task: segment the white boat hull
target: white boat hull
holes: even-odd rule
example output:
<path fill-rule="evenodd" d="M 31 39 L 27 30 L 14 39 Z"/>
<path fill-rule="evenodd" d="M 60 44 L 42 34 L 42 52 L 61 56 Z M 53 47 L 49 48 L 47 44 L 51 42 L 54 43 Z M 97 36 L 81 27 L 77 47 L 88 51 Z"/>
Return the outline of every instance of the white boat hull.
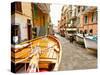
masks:
<path fill-rule="evenodd" d="M 97 51 L 97 42 L 88 38 L 84 38 L 84 40 L 85 48 L 96 49 Z"/>

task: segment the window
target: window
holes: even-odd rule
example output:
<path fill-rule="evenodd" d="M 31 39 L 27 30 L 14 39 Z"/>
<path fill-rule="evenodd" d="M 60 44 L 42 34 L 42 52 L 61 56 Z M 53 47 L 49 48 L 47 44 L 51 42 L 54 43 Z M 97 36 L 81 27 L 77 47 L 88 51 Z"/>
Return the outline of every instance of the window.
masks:
<path fill-rule="evenodd" d="M 83 6 L 82 9 L 83 12 L 85 10 L 85 6 Z"/>
<path fill-rule="evenodd" d="M 70 11 L 70 18 L 72 15 L 72 11 Z"/>
<path fill-rule="evenodd" d="M 27 19 L 27 23 L 30 24 L 31 24 L 31 20 L 29 19 Z"/>
<path fill-rule="evenodd" d="M 93 35 L 93 29 L 90 29 L 89 34 L 89 35 Z"/>
<path fill-rule="evenodd" d="M 85 30 L 84 33 L 87 34 L 87 30 Z"/>
<path fill-rule="evenodd" d="M 78 6 L 78 14 L 80 11 L 80 6 Z"/>
<path fill-rule="evenodd" d="M 12 25 L 11 28 L 11 32 L 13 36 L 18 36 L 19 32 L 19 25 Z"/>
<path fill-rule="evenodd" d="M 15 10 L 21 12 L 22 12 L 22 9 L 21 2 L 14 2 L 12 3 L 11 4 L 11 14 L 15 13 Z"/>
<path fill-rule="evenodd" d="M 83 32 L 81 29 L 80 31 L 81 35 Z"/>
<path fill-rule="evenodd" d="M 93 23 L 97 23 L 97 12 L 94 12 L 92 15 L 92 21 Z"/>
<path fill-rule="evenodd" d="M 91 28 L 90 33 L 93 33 L 93 30 Z"/>
<path fill-rule="evenodd" d="M 14 9 L 20 12 L 22 12 L 21 2 L 17 2 L 16 1 L 15 6 L 16 9 Z"/>
<path fill-rule="evenodd" d="M 87 24 L 88 22 L 88 16 L 85 16 L 84 19 L 84 24 Z"/>

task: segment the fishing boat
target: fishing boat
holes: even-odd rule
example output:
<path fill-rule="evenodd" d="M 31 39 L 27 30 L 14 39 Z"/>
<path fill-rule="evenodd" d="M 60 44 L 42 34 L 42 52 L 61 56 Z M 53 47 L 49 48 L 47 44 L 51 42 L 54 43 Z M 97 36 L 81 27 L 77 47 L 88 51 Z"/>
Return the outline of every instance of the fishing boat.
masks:
<path fill-rule="evenodd" d="M 88 36 L 84 37 L 85 48 L 97 50 L 97 37 L 95 36 Z"/>
<path fill-rule="evenodd" d="M 51 71 L 57 71 L 59 68 L 60 63 L 62 54 L 62 50 L 61 45 L 59 41 L 56 37 L 52 35 L 47 35 L 49 36 L 45 36 L 41 37 L 31 40 L 24 42 L 14 46 L 13 44 L 11 47 L 11 63 L 12 71 L 14 72 L 18 72 L 16 71 L 20 70 L 21 67 L 24 66 L 24 71 L 22 72 L 36 72 Z"/>

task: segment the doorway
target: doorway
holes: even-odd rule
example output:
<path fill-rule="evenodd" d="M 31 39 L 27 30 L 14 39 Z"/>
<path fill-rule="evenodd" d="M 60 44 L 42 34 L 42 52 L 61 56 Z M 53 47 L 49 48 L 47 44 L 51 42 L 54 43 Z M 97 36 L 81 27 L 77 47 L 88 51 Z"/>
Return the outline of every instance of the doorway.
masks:
<path fill-rule="evenodd" d="M 31 40 L 32 38 L 32 31 L 31 20 L 29 19 L 27 19 L 27 28 L 28 36 L 28 40 Z"/>
<path fill-rule="evenodd" d="M 11 44 L 16 44 L 20 43 L 20 30 L 19 25 L 11 25 Z"/>

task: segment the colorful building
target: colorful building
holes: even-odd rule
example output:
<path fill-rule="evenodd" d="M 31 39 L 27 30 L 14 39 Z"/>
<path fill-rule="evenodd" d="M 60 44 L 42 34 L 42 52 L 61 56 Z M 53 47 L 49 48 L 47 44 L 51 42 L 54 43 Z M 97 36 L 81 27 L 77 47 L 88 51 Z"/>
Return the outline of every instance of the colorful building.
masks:
<path fill-rule="evenodd" d="M 78 10 L 80 10 L 78 14 L 79 14 L 79 19 L 80 19 L 79 23 L 79 27 L 78 28 L 80 33 L 84 32 L 86 34 L 93 35 L 97 35 L 97 7 L 93 6 L 80 6 L 79 5 Z"/>
<path fill-rule="evenodd" d="M 65 36 L 66 26 L 66 16 L 67 18 L 66 13 L 66 7 L 68 6 L 65 5 L 63 6 L 61 12 L 62 10 L 61 14 L 61 18 L 58 22 L 58 29 L 61 35 L 64 36 Z"/>
<path fill-rule="evenodd" d="M 43 4 L 36 3 L 32 3 L 32 7 L 33 17 L 32 15 L 33 19 L 33 25 L 34 29 L 33 27 L 33 32 L 35 32 L 36 36 L 41 36 L 49 34 L 48 33 L 48 25 L 49 25 L 51 20 L 49 12 L 50 12 L 50 4 L 42 3 Z"/>
<path fill-rule="evenodd" d="M 32 26 L 33 28 L 32 18 L 32 13 L 31 8 L 32 10 L 31 5 L 31 3 L 26 2 L 28 3 L 22 2 L 15 2 L 11 3 L 11 35 L 12 39 L 11 37 L 12 43 L 15 43 L 13 42 L 15 38 L 16 40 L 16 42 L 19 43 L 23 41 L 32 39 L 32 34 L 31 36 L 32 32 Z"/>
<path fill-rule="evenodd" d="M 50 14 L 49 16 L 50 8 L 50 4 L 41 3 L 43 4 L 35 3 L 28 2 L 30 3 L 26 2 L 14 2 L 12 3 L 11 4 L 11 31 L 12 37 L 11 35 L 12 42 L 13 44 L 13 40 L 16 39 L 17 43 L 24 42 L 22 41 L 30 40 L 35 37 L 47 35 L 48 33 L 48 26 L 50 22 Z"/>
<path fill-rule="evenodd" d="M 71 33 L 75 33 L 77 29 L 76 28 L 76 12 L 75 14 L 76 10 L 76 7 L 71 5 L 64 5 L 62 8 L 61 20 L 60 23 L 61 21 L 60 26 L 61 30 L 60 28 L 61 32 L 62 35 L 62 32 L 64 36 L 67 36 Z"/>
<path fill-rule="evenodd" d="M 58 20 L 58 33 L 60 33 L 60 27 L 61 23 L 60 25 L 60 20 Z"/>
<path fill-rule="evenodd" d="M 97 35 L 97 7 L 93 6 L 83 6 L 69 5 L 65 5 L 62 7 L 61 20 L 58 21 L 58 29 L 61 34 L 67 36 L 71 33 L 74 33 L 72 34 L 77 33 L 82 33 L 82 35 L 84 31 L 85 34 L 92 35 Z"/>
<path fill-rule="evenodd" d="M 76 7 L 73 5 L 69 5 L 67 8 L 68 12 L 67 10 L 67 16 L 68 16 L 66 21 L 67 25 L 66 30 L 66 37 L 69 37 L 76 33 L 77 30 L 76 26 L 77 28 L 76 20 L 77 22 L 76 11 Z"/>

